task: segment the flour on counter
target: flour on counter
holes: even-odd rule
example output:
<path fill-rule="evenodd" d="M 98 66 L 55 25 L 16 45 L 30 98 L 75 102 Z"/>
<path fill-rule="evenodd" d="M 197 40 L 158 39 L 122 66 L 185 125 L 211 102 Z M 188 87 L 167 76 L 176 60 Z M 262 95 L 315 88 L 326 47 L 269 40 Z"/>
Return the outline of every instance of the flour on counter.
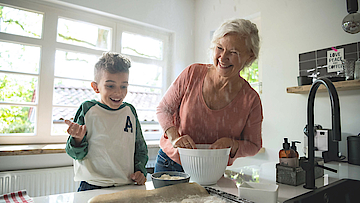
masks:
<path fill-rule="evenodd" d="M 193 195 L 189 195 L 187 198 L 182 200 L 169 202 L 159 202 L 162 203 L 225 203 L 227 202 L 215 196 L 210 196 L 212 195 L 207 196 L 203 197 L 205 196 Z"/>

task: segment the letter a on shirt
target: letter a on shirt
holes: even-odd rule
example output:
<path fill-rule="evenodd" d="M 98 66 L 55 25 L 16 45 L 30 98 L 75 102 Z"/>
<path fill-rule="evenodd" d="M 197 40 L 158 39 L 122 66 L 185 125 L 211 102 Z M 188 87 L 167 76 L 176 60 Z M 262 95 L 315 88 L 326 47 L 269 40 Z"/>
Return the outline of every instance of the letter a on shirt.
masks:
<path fill-rule="evenodd" d="M 128 132 L 128 128 L 132 129 L 131 130 L 131 134 L 133 131 L 133 129 L 131 121 L 129 116 L 127 116 L 127 119 L 124 130 L 126 132 Z"/>

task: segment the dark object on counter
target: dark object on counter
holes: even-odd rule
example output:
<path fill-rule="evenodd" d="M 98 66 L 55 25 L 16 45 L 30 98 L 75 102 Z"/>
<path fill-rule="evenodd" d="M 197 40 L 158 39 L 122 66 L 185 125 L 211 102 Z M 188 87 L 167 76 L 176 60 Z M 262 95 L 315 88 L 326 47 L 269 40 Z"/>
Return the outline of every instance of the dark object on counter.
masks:
<path fill-rule="evenodd" d="M 338 96 L 336 89 L 333 84 L 329 79 L 325 78 L 320 78 L 315 81 L 311 87 L 308 98 L 307 115 L 308 137 L 308 160 L 306 160 L 301 163 L 301 167 L 306 171 L 306 176 L 304 188 L 309 189 L 315 189 L 315 167 L 316 167 L 314 159 L 314 136 L 315 138 L 314 131 L 314 111 L 315 95 L 320 85 L 323 84 L 328 91 L 330 98 L 331 102 L 332 120 L 332 136 L 333 134 L 332 141 L 341 141 L 341 136 L 340 113 L 340 106 Z M 321 167 L 328 170 L 330 169 L 326 167 Z"/>
<path fill-rule="evenodd" d="M 360 198 L 359 187 L 360 189 L 360 181 L 358 180 L 346 179 L 342 179 L 322 187 L 295 197 L 288 200 L 284 201 L 284 203 L 310 203 L 314 202 L 319 203 L 358 203 Z"/>
<path fill-rule="evenodd" d="M 340 81 L 344 81 L 347 79 L 344 77 L 338 76 L 340 77 L 329 77 L 327 78 L 331 80 L 329 81 L 336 82 Z"/>
<path fill-rule="evenodd" d="M 360 134 L 357 136 L 348 136 L 347 138 L 348 156 L 348 163 L 358 165 L 360 165 Z"/>
<path fill-rule="evenodd" d="M 305 171 L 300 167 L 295 167 L 285 166 L 280 164 L 276 164 L 276 182 L 293 186 L 297 186 L 305 183 Z"/>
<path fill-rule="evenodd" d="M 325 163 L 333 161 L 340 161 L 339 152 L 338 142 L 333 140 L 334 135 L 333 134 L 332 135 L 333 131 L 329 129 L 322 129 L 324 130 L 319 130 L 319 133 L 322 133 L 327 134 L 327 143 L 321 143 L 326 145 L 328 150 L 322 152 L 322 156 L 324 159 L 324 161 Z"/>
<path fill-rule="evenodd" d="M 161 172 L 153 173 L 151 176 L 154 187 L 155 188 L 160 188 L 166 186 L 182 183 L 188 183 L 190 179 L 190 175 L 186 173 L 174 171 L 165 171 Z M 168 180 L 164 179 L 160 179 L 161 176 L 166 174 L 170 176 L 183 177 L 183 179 Z"/>
<path fill-rule="evenodd" d="M 226 201 L 226 202 L 237 203 L 253 203 L 255 202 L 239 197 L 234 195 L 226 192 L 215 189 L 211 187 L 206 187 L 206 186 L 204 187 L 210 195 L 215 196 Z"/>
<path fill-rule="evenodd" d="M 308 85 L 312 84 L 312 80 L 314 80 L 310 77 L 306 76 L 297 76 L 298 87 L 299 86 Z"/>
<path fill-rule="evenodd" d="M 295 167 L 285 166 L 280 164 L 276 164 L 276 182 L 279 183 L 295 186 L 297 186 L 305 183 L 305 170 L 304 170 L 300 167 Z M 323 176 L 324 174 L 324 169 L 320 168 L 321 167 L 316 167 L 315 170 L 315 178 L 319 178 Z M 324 165 L 324 161 L 323 159 L 319 157 L 315 157 L 316 165 Z M 304 159 L 301 156 L 300 163 L 301 164 Z"/>

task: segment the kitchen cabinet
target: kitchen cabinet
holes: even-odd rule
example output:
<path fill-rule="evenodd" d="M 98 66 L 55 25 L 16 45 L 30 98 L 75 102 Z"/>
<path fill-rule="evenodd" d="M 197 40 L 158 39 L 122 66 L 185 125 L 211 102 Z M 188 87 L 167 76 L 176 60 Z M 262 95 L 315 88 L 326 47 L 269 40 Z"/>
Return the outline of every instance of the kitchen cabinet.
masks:
<path fill-rule="evenodd" d="M 337 91 L 354 90 L 360 89 L 360 80 L 350 80 L 346 81 L 342 81 L 334 82 L 333 83 Z M 287 89 L 287 93 L 304 94 L 308 94 L 311 88 L 311 85 L 303 85 L 305 86 L 301 86 L 289 87 Z M 320 85 L 318 89 L 319 92 L 324 92 L 326 91 L 326 87 L 324 85 Z"/>

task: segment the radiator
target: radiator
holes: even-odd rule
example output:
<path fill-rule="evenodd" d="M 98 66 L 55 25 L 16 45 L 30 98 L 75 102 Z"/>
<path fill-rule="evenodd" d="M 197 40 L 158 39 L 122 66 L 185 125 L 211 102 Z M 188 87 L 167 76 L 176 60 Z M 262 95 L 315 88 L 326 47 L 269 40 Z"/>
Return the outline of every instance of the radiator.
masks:
<path fill-rule="evenodd" d="M 30 197 L 35 197 L 63 193 L 72 192 L 76 192 L 80 182 L 76 182 L 73 180 L 74 174 L 72 165 L 67 167 L 50 168 L 42 169 L 24 170 L 0 172 L 0 194 L 3 194 L 17 191 L 25 189 Z"/>

